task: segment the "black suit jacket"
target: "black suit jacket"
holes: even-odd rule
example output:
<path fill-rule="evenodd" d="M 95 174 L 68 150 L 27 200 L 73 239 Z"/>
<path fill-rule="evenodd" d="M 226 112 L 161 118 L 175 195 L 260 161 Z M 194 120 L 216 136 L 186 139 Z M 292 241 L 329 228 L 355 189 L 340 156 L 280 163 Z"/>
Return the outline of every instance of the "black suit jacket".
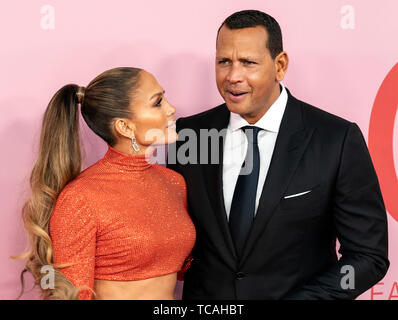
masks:
<path fill-rule="evenodd" d="M 170 152 L 195 153 L 200 160 L 200 129 L 225 129 L 228 125 L 230 113 L 225 104 L 199 114 L 177 120 L 177 131 L 181 133 L 188 128 L 195 131 L 198 140 L 196 149 L 187 150 L 186 138 L 180 135 L 176 144 L 169 147 L 168 167 L 182 174 L 187 182 L 188 210 L 198 232 L 191 267 L 185 275 L 183 299 L 353 299 L 381 280 L 389 267 L 386 212 L 377 177 L 364 139 L 357 125 L 294 98 L 288 90 L 288 100 L 281 124 L 269 169 L 263 188 L 255 219 L 241 259 L 237 259 L 226 216 L 222 188 L 222 167 L 223 135 L 209 143 L 209 150 L 219 149 L 221 155 L 218 164 L 172 163 Z M 351 266 L 355 276 L 353 289 L 344 289 L 340 284 L 347 271 L 343 266 Z M 305 195 L 285 199 L 284 196 L 301 193 L 308 190 L 313 190 Z M 336 237 L 341 244 L 339 251 L 342 256 L 339 260 L 336 253 Z"/>

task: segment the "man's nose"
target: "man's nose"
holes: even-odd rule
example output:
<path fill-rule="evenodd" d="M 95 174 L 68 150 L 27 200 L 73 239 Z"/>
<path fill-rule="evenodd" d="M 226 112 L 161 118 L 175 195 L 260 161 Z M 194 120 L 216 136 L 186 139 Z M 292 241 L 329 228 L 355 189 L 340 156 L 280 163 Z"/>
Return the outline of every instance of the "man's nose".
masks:
<path fill-rule="evenodd" d="M 232 83 L 234 83 L 242 81 L 243 77 L 242 71 L 243 71 L 241 66 L 238 64 L 232 64 L 232 65 L 227 76 L 227 80 Z"/>

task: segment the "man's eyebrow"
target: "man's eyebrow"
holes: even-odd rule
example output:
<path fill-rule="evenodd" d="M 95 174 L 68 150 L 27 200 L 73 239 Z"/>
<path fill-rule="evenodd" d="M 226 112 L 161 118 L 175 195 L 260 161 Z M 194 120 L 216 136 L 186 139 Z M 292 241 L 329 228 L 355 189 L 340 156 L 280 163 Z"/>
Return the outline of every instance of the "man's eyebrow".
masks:
<path fill-rule="evenodd" d="M 255 61 L 259 59 L 260 58 L 256 57 L 244 56 L 246 57 L 241 57 L 237 60 L 242 61 L 251 61 L 255 60 Z M 217 56 L 216 59 L 219 60 L 230 60 L 232 59 L 220 56 Z"/>
<path fill-rule="evenodd" d="M 164 92 L 159 92 L 153 95 L 150 99 L 151 100 L 156 97 L 161 96 L 164 94 L 165 94 L 165 90 L 162 91 Z"/>
<path fill-rule="evenodd" d="M 248 57 L 243 57 L 239 58 L 240 61 L 244 61 L 242 60 L 249 61 L 258 60 L 258 58 L 254 57 L 246 56 Z"/>

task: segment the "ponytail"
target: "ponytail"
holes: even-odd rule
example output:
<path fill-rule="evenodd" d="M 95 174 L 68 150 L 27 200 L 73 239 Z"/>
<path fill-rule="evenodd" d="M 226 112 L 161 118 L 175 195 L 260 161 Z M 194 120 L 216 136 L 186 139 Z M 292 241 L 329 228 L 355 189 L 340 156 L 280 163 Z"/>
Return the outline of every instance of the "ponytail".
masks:
<path fill-rule="evenodd" d="M 80 103 L 82 116 L 89 128 L 111 146 L 118 142 L 112 127 L 112 121 L 116 118 L 128 118 L 132 117 L 130 106 L 136 88 L 139 84 L 141 68 L 121 67 L 105 71 L 92 80 L 86 88 L 71 84 L 64 86 L 52 98 L 45 112 L 42 125 L 38 157 L 30 177 L 31 195 L 24 205 L 22 211 L 22 217 L 32 248 L 29 252 L 10 258 L 21 259 L 28 259 L 24 269 L 21 273 L 22 290 L 19 298 L 24 292 L 24 280 L 23 276 L 26 271 L 30 272 L 34 277 L 35 285 L 40 285 L 42 275 L 41 271 L 43 266 L 51 266 L 54 271 L 55 288 L 50 290 L 41 288 L 41 295 L 43 299 L 78 299 L 78 289 L 58 270 L 69 265 L 54 265 L 52 244 L 49 232 L 49 223 L 52 211 L 58 196 L 64 187 L 80 173 L 82 163 L 79 133 L 79 116 L 78 107 Z"/>
<path fill-rule="evenodd" d="M 46 299 L 77 299 L 77 291 L 58 269 L 64 266 L 54 266 L 52 244 L 49 234 L 49 225 L 50 217 L 58 195 L 67 183 L 72 180 L 81 172 L 81 156 L 79 132 L 79 123 L 78 104 L 82 99 L 82 90 L 77 85 L 69 84 L 60 89 L 53 97 L 48 105 L 43 118 L 38 157 L 31 173 L 30 180 L 31 193 L 30 197 L 25 203 L 22 210 L 22 217 L 32 248 L 29 252 L 13 258 L 21 259 L 28 258 L 25 268 L 21 273 L 21 280 L 22 288 L 18 299 L 22 296 L 24 289 L 24 272 L 29 271 L 33 276 L 35 285 L 40 285 L 42 275 L 41 271 L 43 266 L 51 266 L 54 271 L 54 289 L 41 289 L 41 298 Z"/>

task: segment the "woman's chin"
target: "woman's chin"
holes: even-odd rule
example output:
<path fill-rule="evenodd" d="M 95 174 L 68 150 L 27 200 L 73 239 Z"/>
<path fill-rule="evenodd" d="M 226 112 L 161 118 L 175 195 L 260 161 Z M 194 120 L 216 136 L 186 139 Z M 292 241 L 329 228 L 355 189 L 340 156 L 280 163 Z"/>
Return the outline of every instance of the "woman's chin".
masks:
<path fill-rule="evenodd" d="M 165 139 L 166 138 L 165 144 L 170 144 L 176 142 L 178 138 L 178 135 L 175 129 L 175 126 L 173 126 L 169 128 L 168 129 Z"/>
<path fill-rule="evenodd" d="M 177 141 L 178 139 L 178 135 L 174 130 L 174 133 L 170 133 L 167 137 L 165 144 L 171 144 Z"/>

